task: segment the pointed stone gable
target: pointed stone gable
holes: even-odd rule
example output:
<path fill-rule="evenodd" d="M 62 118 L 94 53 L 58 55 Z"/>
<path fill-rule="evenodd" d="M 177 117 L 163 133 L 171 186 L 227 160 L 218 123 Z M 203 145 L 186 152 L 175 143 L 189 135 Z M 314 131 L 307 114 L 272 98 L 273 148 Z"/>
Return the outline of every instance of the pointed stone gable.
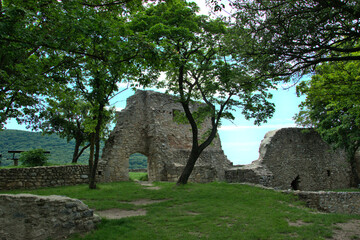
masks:
<path fill-rule="evenodd" d="M 148 171 L 149 181 L 177 181 L 185 165 L 191 149 L 192 139 L 192 134 L 190 124 L 180 124 L 173 119 L 177 111 L 183 111 L 181 104 L 178 102 L 176 97 L 166 94 L 150 91 L 137 91 L 134 95 L 128 98 L 126 108 L 117 114 L 117 123 L 104 147 L 102 158 L 100 163 L 101 167 L 104 171 L 98 177 L 100 181 L 110 182 L 111 181 L 125 181 L 129 179 L 129 156 L 134 153 L 140 153 L 148 157 Z M 220 138 L 217 136 L 212 143 L 201 155 L 196 164 L 193 172 L 190 177 L 190 181 L 197 182 L 207 182 L 217 180 L 225 180 L 225 171 L 231 164 L 225 155 L 221 147 Z M 199 135 L 204 134 L 211 126 L 209 119 L 202 125 Z M 196 109 L 200 105 L 194 104 L 191 108 Z"/>

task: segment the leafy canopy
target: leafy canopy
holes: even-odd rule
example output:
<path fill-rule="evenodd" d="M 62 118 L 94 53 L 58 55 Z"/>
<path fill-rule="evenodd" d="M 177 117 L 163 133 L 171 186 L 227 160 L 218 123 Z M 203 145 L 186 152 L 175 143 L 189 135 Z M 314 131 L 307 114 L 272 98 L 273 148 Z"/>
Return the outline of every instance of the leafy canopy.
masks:
<path fill-rule="evenodd" d="M 300 104 L 301 110 L 295 117 L 297 122 L 304 126 L 315 127 L 327 142 L 334 144 L 335 147 L 340 147 L 346 149 L 350 158 L 354 157 L 355 151 L 360 147 L 360 101 L 358 97 L 360 93 L 360 61 L 349 61 L 351 62 L 325 63 L 316 68 L 316 74 L 307 82 L 302 82 L 297 88 L 298 93 L 306 95 L 306 100 Z"/>
<path fill-rule="evenodd" d="M 324 0 L 322 1 L 314 0 L 235 0 L 230 2 L 235 11 L 234 16 L 238 31 L 247 31 L 250 39 L 253 43 L 245 51 L 249 57 L 256 56 L 260 57 L 258 64 L 258 69 L 263 75 L 274 76 L 291 76 L 297 74 L 303 75 L 309 72 L 319 63 L 331 61 L 339 61 L 360 60 L 360 55 L 350 54 L 360 51 L 359 45 L 360 31 L 360 5 L 358 0 Z M 212 0 L 215 4 L 220 1 Z M 238 46 L 235 40 L 234 46 Z"/>
<path fill-rule="evenodd" d="M 246 118 L 255 118 L 255 123 L 260 124 L 273 114 L 274 106 L 267 99 L 272 97 L 266 91 L 274 85 L 265 79 L 256 82 L 248 72 L 247 66 L 241 61 L 241 56 L 228 47 L 228 43 L 239 37 L 232 34 L 227 23 L 221 18 L 212 19 L 207 16 L 197 14 L 198 9 L 197 4 L 179 0 L 161 2 L 156 5 L 151 5 L 144 12 L 140 12 L 133 17 L 131 22 L 133 31 L 142 33 L 149 43 L 155 45 L 160 60 L 160 69 L 166 73 L 166 79 L 159 82 L 156 86 L 166 88 L 168 92 L 179 96 L 179 101 L 183 108 L 185 116 L 192 129 L 192 149 L 185 168 L 177 184 L 185 184 L 198 158 L 204 149 L 209 146 L 215 137 L 222 118 L 228 118 L 233 119 L 231 112 L 235 108 L 240 108 Z M 203 132 L 199 130 L 204 119 L 210 119 L 210 128 Z M 193 102 L 202 102 L 195 107 Z"/>

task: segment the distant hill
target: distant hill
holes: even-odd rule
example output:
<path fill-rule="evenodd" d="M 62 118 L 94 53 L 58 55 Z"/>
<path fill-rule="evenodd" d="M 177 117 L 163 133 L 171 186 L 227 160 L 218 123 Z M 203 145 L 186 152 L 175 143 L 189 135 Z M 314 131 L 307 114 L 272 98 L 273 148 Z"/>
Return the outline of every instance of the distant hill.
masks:
<path fill-rule="evenodd" d="M 32 149 L 41 148 L 47 151 L 50 151 L 49 162 L 59 164 L 71 163 L 75 142 L 73 141 L 68 142 L 64 139 L 55 134 L 49 135 L 43 135 L 38 132 L 33 132 L 17 130 L 4 130 L 0 132 L 0 152 L 2 155 L 2 162 L 1 166 L 12 165 L 13 161 L 6 159 L 12 158 L 12 154 L 7 153 L 10 150 L 22 150 L 24 151 Z M 147 160 L 146 156 L 137 153 L 130 156 L 130 169 L 147 168 Z M 78 162 L 83 164 L 87 164 L 89 155 L 89 149 L 87 149 L 80 158 Z"/>

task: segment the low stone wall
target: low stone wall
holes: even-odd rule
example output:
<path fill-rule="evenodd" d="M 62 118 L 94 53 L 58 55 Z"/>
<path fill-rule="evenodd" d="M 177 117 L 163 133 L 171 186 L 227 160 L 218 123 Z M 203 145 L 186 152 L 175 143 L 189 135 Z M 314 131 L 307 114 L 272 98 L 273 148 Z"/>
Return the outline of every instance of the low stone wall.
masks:
<path fill-rule="evenodd" d="M 225 176 L 226 182 L 231 183 L 247 183 L 260 184 L 264 186 L 271 186 L 271 184 L 273 177 L 272 173 L 271 173 L 264 168 L 258 166 L 250 165 L 246 165 L 242 166 L 236 166 L 232 168 L 225 170 Z"/>
<path fill-rule="evenodd" d="M 58 196 L 39 196 L 28 194 L 20 194 L 16 195 L 4 194 L 0 194 L 0 238 L 3 240 L 20 240 L 35 239 L 39 240 L 46 239 L 62 239 L 73 233 L 81 233 L 89 231 L 95 228 L 95 224 L 100 221 L 99 217 L 93 214 L 93 211 L 88 208 L 89 207 L 79 200 Z"/>
<path fill-rule="evenodd" d="M 68 165 L 64 166 L 37 167 L 25 168 L 20 168 L 0 169 L 0 190 L 23 189 L 29 189 L 43 187 L 49 187 L 69 185 L 85 184 L 88 183 L 88 175 L 89 169 L 87 165 Z"/>
<path fill-rule="evenodd" d="M 317 192 L 307 191 L 284 191 L 282 192 L 293 194 L 299 197 L 300 200 L 305 201 L 308 207 L 318 209 L 318 210 L 330 213 L 356 214 L 360 214 L 360 192 L 327 192 L 321 191 Z"/>

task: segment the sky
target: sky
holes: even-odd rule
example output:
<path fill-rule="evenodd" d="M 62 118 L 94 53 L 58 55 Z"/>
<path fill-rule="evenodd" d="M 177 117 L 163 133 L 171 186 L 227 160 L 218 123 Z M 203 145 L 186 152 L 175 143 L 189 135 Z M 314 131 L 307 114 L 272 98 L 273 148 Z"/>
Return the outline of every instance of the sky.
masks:
<path fill-rule="evenodd" d="M 286 127 L 295 127 L 293 116 L 299 111 L 298 106 L 302 99 L 297 97 L 295 91 L 295 87 L 284 89 L 281 87 L 276 91 L 272 92 L 274 96 L 272 101 L 276 104 L 276 110 L 274 115 L 267 123 L 260 126 L 255 126 L 252 119 L 249 121 L 244 119 L 240 112 L 234 113 L 235 119 L 233 122 L 225 121 L 219 130 L 219 133 L 223 149 L 229 160 L 233 162 L 234 165 L 243 164 L 248 164 L 257 159 L 259 155 L 258 151 L 262 140 L 267 132 L 270 131 Z M 127 98 L 135 93 L 129 89 L 117 96 L 117 98 L 112 100 L 111 104 L 118 109 L 123 109 L 126 105 L 126 98 Z M 27 130 L 24 126 L 18 125 L 15 120 L 10 120 L 5 127 L 9 129 Z M 201 14 L 207 14 L 208 10 L 205 5 L 205 1 L 196 1 L 201 6 Z"/>

